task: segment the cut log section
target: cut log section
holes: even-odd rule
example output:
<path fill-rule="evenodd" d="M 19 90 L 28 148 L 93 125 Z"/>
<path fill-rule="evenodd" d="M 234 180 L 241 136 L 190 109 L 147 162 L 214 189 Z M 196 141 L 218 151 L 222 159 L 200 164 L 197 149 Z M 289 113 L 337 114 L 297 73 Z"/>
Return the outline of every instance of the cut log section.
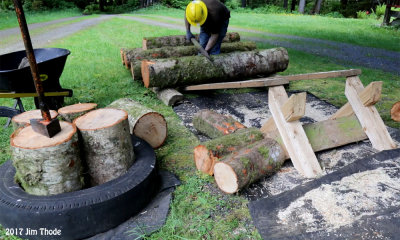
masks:
<path fill-rule="evenodd" d="M 125 111 L 117 109 L 108 108 L 106 109 L 100 109 L 92 111 L 74 120 L 74 122 L 79 130 L 82 141 L 83 155 L 88 167 L 89 177 L 91 186 L 102 184 L 125 174 L 132 165 L 134 161 L 134 155 L 131 137 L 129 131 L 128 115 Z"/>
<path fill-rule="evenodd" d="M 213 175 L 213 168 L 218 159 L 237 151 L 242 147 L 247 146 L 264 138 L 262 132 L 255 128 L 246 128 L 244 129 L 240 129 L 234 133 L 217 138 L 206 142 L 201 145 L 196 146 L 194 149 L 194 158 L 195 164 L 197 169 L 206 174 Z"/>
<path fill-rule="evenodd" d="M 30 110 L 32 111 L 27 111 L 17 115 L 12 118 L 12 123 L 14 130 L 20 128 L 20 127 L 24 127 L 28 125 L 30 125 L 30 119 L 40 119 L 42 118 L 41 111 L 39 110 Z M 58 115 L 57 111 L 53 110 L 50 110 L 50 114 L 52 119 L 56 118 Z"/>
<path fill-rule="evenodd" d="M 285 159 L 285 154 L 279 143 L 272 139 L 267 138 L 256 143 L 243 148 L 238 152 L 227 156 L 215 164 L 214 169 L 214 177 L 219 188 L 224 192 L 230 194 L 235 193 L 244 187 L 256 181 L 261 178 L 274 173 L 279 170 Z"/>
<path fill-rule="evenodd" d="M 176 90 L 171 88 L 163 89 L 160 90 L 159 88 L 152 88 L 152 91 L 156 94 L 158 99 L 162 101 L 166 106 L 173 106 L 178 102 L 182 101 L 184 97 L 183 94 L 182 94 Z"/>
<path fill-rule="evenodd" d="M 80 190 L 83 186 L 82 175 L 82 168 L 76 127 L 71 123 L 60 121 L 61 131 L 51 139 L 33 131 L 31 126 L 19 129 L 14 132 L 11 137 L 12 161 L 16 171 L 15 177 L 27 193 L 35 195 L 51 195 Z"/>
<path fill-rule="evenodd" d="M 392 120 L 397 121 L 395 122 L 400 122 L 400 101 L 398 102 L 397 102 L 392 106 L 391 111 L 391 116 Z"/>
<path fill-rule="evenodd" d="M 274 49 L 248 51 L 246 52 L 237 52 L 212 56 L 212 62 L 202 56 L 183 57 L 178 59 L 158 59 L 150 61 L 142 61 L 142 76 L 145 87 L 157 87 L 164 88 L 207 83 L 214 82 L 232 81 L 255 77 L 259 75 L 269 75 L 278 72 L 283 71 L 287 68 L 289 61 L 288 52 L 283 48 L 272 48 Z"/>
<path fill-rule="evenodd" d="M 178 46 L 187 46 L 192 44 L 191 42 L 186 40 L 186 35 L 172 35 L 174 36 L 152 37 L 143 38 L 142 45 L 143 50 L 146 50 L 155 48 L 159 48 L 169 46 L 173 47 Z M 225 38 L 224 36 L 223 42 L 238 42 L 240 41 L 240 37 L 239 33 L 235 32 L 227 32 Z M 200 35 L 196 34 L 194 35 L 196 39 L 197 40 L 198 40 Z"/>
<path fill-rule="evenodd" d="M 216 112 L 209 110 L 205 109 L 197 112 L 193 117 L 193 126 L 196 130 L 205 135 L 211 138 L 215 138 L 230 134 L 238 130 L 239 129 L 246 128 L 244 125 L 234 119 L 230 116 L 223 115 Z"/>
<path fill-rule="evenodd" d="M 122 98 L 124 99 L 119 99 L 110 104 L 108 107 L 113 108 L 121 109 L 128 112 L 129 118 L 130 132 L 135 135 L 139 137 L 147 142 L 154 148 L 159 148 L 163 144 L 167 137 L 167 124 L 164 118 L 161 114 L 150 109 L 131 99 L 127 98 Z"/>
<path fill-rule="evenodd" d="M 58 112 L 60 115 L 64 120 L 69 122 L 73 122 L 73 120 L 85 114 L 90 111 L 94 110 L 97 106 L 97 104 L 95 103 L 79 103 L 77 104 L 71 105 L 58 109 Z"/>

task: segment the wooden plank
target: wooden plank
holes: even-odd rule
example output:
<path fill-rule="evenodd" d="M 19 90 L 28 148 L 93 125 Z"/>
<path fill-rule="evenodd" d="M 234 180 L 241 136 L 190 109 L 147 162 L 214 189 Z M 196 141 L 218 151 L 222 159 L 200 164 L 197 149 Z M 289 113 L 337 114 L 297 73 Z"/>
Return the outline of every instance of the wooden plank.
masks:
<path fill-rule="evenodd" d="M 285 120 L 289 122 L 298 120 L 305 115 L 306 101 L 306 92 L 296 94 L 292 94 L 287 102 L 282 106 L 281 110 L 284 116 Z"/>
<path fill-rule="evenodd" d="M 185 91 L 202 90 L 228 89 L 235 88 L 261 87 L 265 87 L 282 85 L 290 83 L 289 82 L 289 81 L 281 77 L 275 77 L 271 78 L 263 78 L 251 80 L 244 81 L 230 82 L 216 83 L 204 84 L 188 86 L 184 88 Z"/>
<path fill-rule="evenodd" d="M 368 138 L 361 126 L 356 116 L 352 115 L 353 116 L 344 117 L 333 120 L 330 119 L 318 122 L 303 125 L 303 128 L 314 152 L 316 152 L 336 148 L 348 144 L 364 140 Z M 262 128 L 260 129 L 266 137 L 272 138 L 282 144 L 282 139 L 277 129 L 270 131 L 266 131 Z M 285 158 L 289 158 L 288 154 Z M 281 144 L 283 148 L 285 146 Z"/>
<path fill-rule="evenodd" d="M 13 93 L 7 92 L 9 93 L 4 93 L 0 92 L 0 98 L 16 98 L 33 97 L 38 97 L 38 94 L 36 93 Z M 47 97 L 56 96 L 69 96 L 71 92 L 65 91 L 62 92 L 46 92 L 43 94 Z"/>
<path fill-rule="evenodd" d="M 375 104 L 380 100 L 382 88 L 382 81 L 376 81 L 378 82 L 373 82 L 368 85 L 365 89 L 363 89 L 359 95 L 362 102 L 364 106 L 370 106 Z M 347 116 L 350 116 L 354 114 L 353 110 L 350 104 L 348 102 L 340 108 L 337 112 L 330 117 L 330 119 L 334 119 Z"/>
<path fill-rule="evenodd" d="M 297 119 L 297 121 L 287 122 L 282 113 L 281 108 L 288 99 L 288 97 L 283 86 L 269 87 L 269 107 L 283 142 L 291 159 L 293 164 L 297 170 L 307 178 L 312 178 L 316 177 L 322 173 L 322 170 L 314 153 L 301 124 Z"/>
<path fill-rule="evenodd" d="M 364 105 L 359 96 L 364 88 L 358 76 L 353 77 L 347 77 L 346 83 L 345 94 L 352 108 L 360 122 L 366 134 L 371 142 L 373 147 L 379 151 L 392 149 L 397 148 L 388 131 L 375 106 L 364 106 Z"/>
<path fill-rule="evenodd" d="M 305 74 L 292 75 L 271 77 L 249 80 L 245 81 L 232 82 L 216 83 L 204 84 L 188 86 L 184 89 L 185 91 L 202 90 L 227 89 L 234 88 L 260 87 L 266 87 L 282 85 L 290 83 L 288 81 L 307 80 L 327 78 L 344 77 L 360 75 L 362 70 L 356 69 L 351 69 L 349 70 L 342 70 L 325 72 L 321 72 Z"/>

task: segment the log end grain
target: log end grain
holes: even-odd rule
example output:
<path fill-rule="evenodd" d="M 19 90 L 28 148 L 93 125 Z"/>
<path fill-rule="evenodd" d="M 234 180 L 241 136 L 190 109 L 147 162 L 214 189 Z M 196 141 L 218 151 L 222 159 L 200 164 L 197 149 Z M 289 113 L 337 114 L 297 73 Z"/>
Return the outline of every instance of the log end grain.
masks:
<path fill-rule="evenodd" d="M 32 111 L 27 111 L 17 115 L 12 118 L 12 122 L 14 127 L 14 129 L 25 126 L 30 125 L 30 119 L 40 119 L 42 118 L 41 111 L 39 110 L 30 110 Z M 57 111 L 51 110 L 50 109 L 50 114 L 52 119 L 56 118 L 58 115 Z"/>
<path fill-rule="evenodd" d="M 145 87 L 148 88 L 150 84 L 150 77 L 149 66 L 155 63 L 147 60 L 145 60 L 141 62 L 141 70 L 143 82 Z"/>
<path fill-rule="evenodd" d="M 154 148 L 158 148 L 162 146 L 167 137 L 167 123 L 164 117 L 160 114 L 156 112 L 149 112 L 141 117 L 136 123 L 133 129 L 133 134 L 141 138 L 151 145 Z"/>
<path fill-rule="evenodd" d="M 124 120 L 128 119 L 128 113 L 124 110 L 109 108 L 104 108 L 102 109 L 98 109 L 90 112 L 74 120 L 74 122 L 79 129 L 85 131 L 96 130 L 106 128 L 115 125 Z"/>
<path fill-rule="evenodd" d="M 63 118 L 67 121 L 71 122 L 76 118 L 90 111 L 95 109 L 97 106 L 97 104 L 95 103 L 79 103 L 77 104 L 71 105 L 58 109 L 58 112 L 61 116 Z"/>
<path fill-rule="evenodd" d="M 400 122 L 400 101 L 397 102 L 392 106 L 391 111 L 391 116 L 392 120 L 397 121 L 395 122 Z"/>
<path fill-rule="evenodd" d="M 211 175 L 213 175 L 213 169 L 215 161 L 213 156 L 207 148 L 207 147 L 203 145 L 199 145 L 194 148 L 194 158 L 195 164 L 197 169 L 202 172 Z"/>
<path fill-rule="evenodd" d="M 147 50 L 147 39 L 144 38 L 142 41 L 142 46 L 143 50 Z"/>
<path fill-rule="evenodd" d="M 239 189 L 238 178 L 233 168 L 229 165 L 223 162 L 219 162 L 215 164 L 214 169 L 214 174 L 215 180 L 219 188 L 224 192 L 230 194 L 236 193 Z"/>
<path fill-rule="evenodd" d="M 50 147 L 59 145 L 70 140 L 76 131 L 76 127 L 72 124 L 64 121 L 60 121 L 61 128 L 61 132 L 60 132 L 53 137 L 49 138 L 38 133 L 34 131 L 31 126 L 27 126 L 19 129 L 12 134 L 10 142 L 11 146 L 24 149 L 37 149 Z"/>

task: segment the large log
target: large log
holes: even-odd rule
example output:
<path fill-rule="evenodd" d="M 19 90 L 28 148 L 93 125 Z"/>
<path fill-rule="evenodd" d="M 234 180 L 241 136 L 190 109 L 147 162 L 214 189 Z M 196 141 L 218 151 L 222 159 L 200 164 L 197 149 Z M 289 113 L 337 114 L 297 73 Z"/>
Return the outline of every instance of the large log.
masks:
<path fill-rule="evenodd" d="M 40 119 L 42 118 L 41 111 L 39 110 L 30 110 L 32 111 L 27 111 L 19 114 L 13 117 L 12 120 L 12 124 L 15 131 L 17 128 L 24 127 L 28 125 L 30 125 L 30 119 Z M 57 111 L 53 110 L 50 110 L 51 119 L 52 118 L 56 118 L 58 115 Z"/>
<path fill-rule="evenodd" d="M 393 105 L 391 109 L 391 116 L 392 120 L 397 121 L 395 122 L 400 122 L 400 101 L 393 104 Z"/>
<path fill-rule="evenodd" d="M 152 91 L 156 94 L 158 99 L 162 101 L 166 106 L 174 106 L 177 102 L 182 101 L 184 97 L 183 94 L 182 94 L 176 90 L 171 88 L 162 89 L 156 88 L 152 88 Z"/>
<path fill-rule="evenodd" d="M 150 109 L 131 99 L 127 98 L 122 98 L 124 99 L 119 99 L 111 103 L 108 107 L 120 109 L 124 110 L 128 112 L 128 116 L 130 128 L 130 132 L 135 135 L 141 138 L 150 144 L 154 148 L 158 148 L 162 146 L 167 137 L 167 124 L 164 118 L 161 114 Z"/>
<path fill-rule="evenodd" d="M 184 35 L 172 35 L 174 36 L 153 37 L 151 37 L 143 38 L 142 45 L 143 50 L 146 50 L 155 48 L 159 48 L 169 46 L 185 46 L 193 44 L 191 42 L 186 40 L 186 36 Z M 223 42 L 236 42 L 240 41 L 240 37 L 239 33 L 235 32 L 227 32 L 225 38 L 224 36 Z M 199 36 L 200 35 L 196 34 L 195 35 L 196 40 L 199 40 Z"/>
<path fill-rule="evenodd" d="M 80 190 L 83 186 L 82 175 L 82 168 L 76 127 L 71 123 L 60 121 L 61 128 L 61 132 L 51 138 L 46 137 L 33 131 L 31 126 L 20 128 L 12 134 L 10 143 L 12 151 L 12 155 L 11 159 L 16 170 L 16 174 L 15 178 L 21 185 L 27 193 L 35 195 L 49 195 Z"/>
<path fill-rule="evenodd" d="M 141 80 L 141 61 L 143 60 L 168 58 L 175 57 L 194 56 L 198 54 L 198 49 L 194 46 L 178 46 L 176 47 L 165 47 L 146 50 L 139 51 L 138 49 L 126 50 L 125 53 L 124 61 L 127 68 L 131 67 L 132 75 L 134 80 Z M 228 53 L 236 51 L 248 51 L 255 50 L 256 46 L 255 42 L 234 42 L 230 43 L 223 43 L 221 46 L 221 53 Z"/>
<path fill-rule="evenodd" d="M 90 111 L 94 110 L 97 106 L 97 104 L 95 103 L 77 103 L 79 104 L 75 104 L 71 105 L 58 109 L 58 112 L 60 115 L 65 121 L 72 122 L 77 118 L 85 114 Z"/>
<path fill-rule="evenodd" d="M 212 57 L 212 62 L 207 59 L 203 56 L 196 56 L 184 57 L 176 59 L 172 58 L 166 59 L 158 59 L 150 61 L 142 61 L 142 76 L 145 87 L 157 87 L 164 88 L 215 82 L 242 80 L 260 75 L 267 75 L 282 71 L 287 68 L 289 61 L 288 52 L 283 48 L 272 48 L 274 49 L 248 51 L 246 52 L 238 52 L 216 55 Z"/>
<path fill-rule="evenodd" d="M 223 115 L 213 111 L 206 109 L 204 109 L 197 112 L 193 117 L 193 126 L 196 130 L 205 135 L 211 138 L 215 138 L 230 134 L 238 130 L 239 129 L 246 128 L 244 125 L 234 119 L 230 116 Z"/>
<path fill-rule="evenodd" d="M 134 155 L 131 137 L 129 132 L 128 113 L 122 110 L 109 108 L 105 108 L 92 111 L 74 120 L 74 122 L 79 130 L 81 137 L 82 148 L 84 158 L 88 167 L 89 177 L 91 186 L 95 186 L 109 181 L 125 174 L 132 165 L 134 161 Z"/>
<path fill-rule="evenodd" d="M 255 128 L 246 128 L 244 129 L 240 129 L 234 133 L 217 138 L 213 139 L 195 147 L 194 150 L 194 158 L 195 164 L 197 169 L 206 174 L 213 175 L 213 167 L 218 160 L 219 159 L 233 152 L 237 151 L 241 148 L 264 138 L 262 132 Z"/>
<path fill-rule="evenodd" d="M 217 185 L 223 192 L 231 194 L 236 192 L 261 178 L 274 173 L 281 167 L 285 159 L 285 154 L 279 143 L 272 139 L 267 138 L 245 147 L 240 150 L 225 157 L 215 164 L 214 169 L 214 175 Z"/>

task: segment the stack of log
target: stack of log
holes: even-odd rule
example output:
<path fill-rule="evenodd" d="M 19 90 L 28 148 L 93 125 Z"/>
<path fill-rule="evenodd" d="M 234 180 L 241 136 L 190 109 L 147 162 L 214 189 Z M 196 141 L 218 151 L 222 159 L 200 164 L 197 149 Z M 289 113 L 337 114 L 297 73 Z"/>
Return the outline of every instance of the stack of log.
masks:
<path fill-rule="evenodd" d="M 38 195 L 50 195 L 79 190 L 85 186 L 94 186 L 105 183 L 126 173 L 133 164 L 135 159 L 131 137 L 132 133 L 146 141 L 154 148 L 160 147 L 164 142 L 167 136 L 167 123 L 162 115 L 130 99 L 118 99 L 106 108 L 96 109 L 97 103 L 80 103 L 61 108 L 57 111 L 51 112 L 52 117 L 60 117 L 61 132 L 50 138 L 41 135 L 33 130 L 29 123 L 30 118 L 41 118 L 40 110 L 25 112 L 13 118 L 13 124 L 16 129 L 11 138 L 12 160 L 16 170 L 16 179 L 27 193 Z"/>
<path fill-rule="evenodd" d="M 257 50 L 255 42 L 240 42 L 240 37 L 238 33 L 232 32 L 226 35 L 221 46 L 221 54 L 212 56 L 210 61 L 199 54 L 198 49 L 185 39 L 185 35 L 166 36 L 162 37 L 144 38 L 142 48 L 122 48 L 120 52 L 123 66 L 124 64 L 127 69 L 131 69 L 132 79 L 143 81 L 145 87 L 151 88 L 164 103 L 170 106 L 183 99 L 183 97 L 176 89 L 188 85 L 229 81 L 236 81 L 274 74 L 277 72 L 283 71 L 287 68 L 289 60 L 287 51 L 283 48 L 276 48 L 264 50 Z M 168 90 L 168 94 L 162 93 Z"/>

